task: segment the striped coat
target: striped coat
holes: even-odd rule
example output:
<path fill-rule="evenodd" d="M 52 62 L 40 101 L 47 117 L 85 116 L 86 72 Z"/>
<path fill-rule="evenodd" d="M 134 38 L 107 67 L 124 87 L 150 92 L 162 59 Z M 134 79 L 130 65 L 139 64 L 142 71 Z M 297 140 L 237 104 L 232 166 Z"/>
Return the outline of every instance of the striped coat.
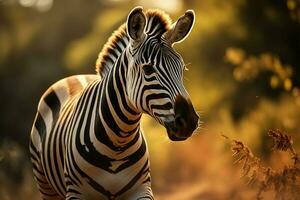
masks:
<path fill-rule="evenodd" d="M 149 158 L 146 142 L 140 128 L 140 118 L 143 113 L 151 115 L 160 123 L 166 127 L 171 140 L 184 140 L 189 137 L 197 126 L 198 118 L 189 100 L 188 95 L 182 84 L 182 73 L 184 66 L 182 59 L 170 45 L 184 39 L 192 27 L 194 19 L 194 13 L 190 11 L 180 18 L 175 26 L 171 27 L 169 16 L 160 11 L 151 10 L 144 13 L 141 8 L 137 7 L 129 14 L 126 25 L 122 25 L 111 37 L 101 52 L 97 61 L 97 75 L 76 75 L 61 80 L 52 85 L 43 95 L 39 103 L 37 113 L 31 133 L 30 144 L 31 159 L 35 178 L 38 184 L 42 199 L 121 199 L 154 199 L 151 189 Z M 183 113 L 189 111 L 189 116 Z"/>

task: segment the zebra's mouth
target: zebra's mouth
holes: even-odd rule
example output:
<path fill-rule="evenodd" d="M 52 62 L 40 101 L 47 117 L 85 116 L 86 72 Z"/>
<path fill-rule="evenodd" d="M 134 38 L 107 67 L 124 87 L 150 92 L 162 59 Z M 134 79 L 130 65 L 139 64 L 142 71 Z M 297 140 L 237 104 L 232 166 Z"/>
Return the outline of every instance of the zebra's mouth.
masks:
<path fill-rule="evenodd" d="M 164 124 L 167 130 L 168 136 L 172 141 L 181 141 L 185 140 L 191 136 L 193 132 L 197 127 L 198 125 L 199 117 L 195 111 L 190 101 L 189 101 L 182 96 L 178 95 L 176 99 L 174 107 L 174 115 L 172 115 L 165 117 Z"/>
<path fill-rule="evenodd" d="M 191 133 L 183 133 L 182 130 L 179 130 L 175 123 L 175 119 L 174 121 L 169 121 L 164 124 L 166 128 L 169 139 L 173 141 L 183 141 L 190 137 L 192 135 L 192 131 Z"/>
<path fill-rule="evenodd" d="M 175 141 L 182 141 L 186 140 L 189 136 L 187 137 L 183 136 L 185 137 L 179 136 L 178 135 L 180 134 L 177 134 L 172 131 L 168 131 L 168 128 L 167 130 L 168 136 L 170 140 Z"/>

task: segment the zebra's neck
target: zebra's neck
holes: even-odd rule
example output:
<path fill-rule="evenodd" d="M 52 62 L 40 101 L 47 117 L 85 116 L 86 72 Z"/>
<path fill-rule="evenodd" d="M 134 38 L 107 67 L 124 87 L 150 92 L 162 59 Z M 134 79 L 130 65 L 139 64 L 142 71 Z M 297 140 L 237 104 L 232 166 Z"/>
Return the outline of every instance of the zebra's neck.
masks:
<path fill-rule="evenodd" d="M 138 137 L 140 129 L 140 123 L 141 113 L 136 110 L 131 104 L 128 98 L 126 88 L 126 80 L 128 61 L 126 55 L 126 51 L 123 51 L 119 57 L 114 64 L 114 65 L 108 73 L 99 84 L 101 84 L 100 91 L 100 101 L 98 109 L 98 116 L 99 122 L 96 121 L 99 130 L 98 130 L 101 135 L 104 131 L 107 134 L 106 143 L 110 143 L 111 147 L 125 147 Z M 115 141 L 111 143 L 109 141 Z"/>
<path fill-rule="evenodd" d="M 126 33 L 126 25 L 124 24 L 119 27 L 117 31 L 115 31 L 104 46 L 102 50 L 99 54 L 98 58 L 96 62 L 96 70 L 101 77 L 105 77 L 109 72 L 114 65 L 115 63 L 127 46 L 129 42 L 129 39 Z"/>

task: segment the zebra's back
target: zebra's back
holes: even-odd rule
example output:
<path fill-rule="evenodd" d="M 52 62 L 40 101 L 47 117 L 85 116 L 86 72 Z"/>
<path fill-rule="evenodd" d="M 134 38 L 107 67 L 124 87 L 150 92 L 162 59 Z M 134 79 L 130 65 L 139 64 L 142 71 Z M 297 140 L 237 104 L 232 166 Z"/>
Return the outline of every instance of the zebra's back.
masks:
<path fill-rule="evenodd" d="M 67 128 L 67 124 L 63 123 L 57 123 L 57 121 L 67 121 L 70 117 L 70 113 L 75 101 L 79 98 L 80 94 L 89 83 L 96 79 L 100 79 L 100 76 L 96 75 L 77 75 L 75 76 L 67 77 L 55 83 L 47 89 L 47 90 L 42 96 L 39 103 L 35 120 L 32 128 L 30 142 L 30 148 L 31 158 L 33 166 L 35 178 L 38 183 L 40 192 L 41 192 L 43 199 L 59 199 L 66 196 L 66 183 L 64 179 L 64 162 L 65 150 L 64 137 L 66 137 L 64 130 Z"/>

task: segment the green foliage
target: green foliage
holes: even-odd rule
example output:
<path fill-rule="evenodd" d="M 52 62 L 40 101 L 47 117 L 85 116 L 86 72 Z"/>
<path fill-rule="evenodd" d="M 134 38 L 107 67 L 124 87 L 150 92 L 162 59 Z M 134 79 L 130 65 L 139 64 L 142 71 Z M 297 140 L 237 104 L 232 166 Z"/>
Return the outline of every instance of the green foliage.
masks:
<path fill-rule="evenodd" d="M 275 56 L 270 53 L 262 53 L 259 57 L 251 56 L 246 56 L 244 51 L 242 49 L 234 48 L 228 48 L 225 55 L 227 61 L 235 66 L 233 73 L 235 79 L 239 81 L 247 80 L 256 78 L 260 73 L 265 72 L 271 72 L 270 81 L 270 86 L 273 88 L 283 87 L 282 88 L 287 91 L 291 91 L 293 88 L 292 80 L 291 79 L 293 74 L 292 67 L 287 65 L 283 65 L 279 59 L 279 58 Z"/>

